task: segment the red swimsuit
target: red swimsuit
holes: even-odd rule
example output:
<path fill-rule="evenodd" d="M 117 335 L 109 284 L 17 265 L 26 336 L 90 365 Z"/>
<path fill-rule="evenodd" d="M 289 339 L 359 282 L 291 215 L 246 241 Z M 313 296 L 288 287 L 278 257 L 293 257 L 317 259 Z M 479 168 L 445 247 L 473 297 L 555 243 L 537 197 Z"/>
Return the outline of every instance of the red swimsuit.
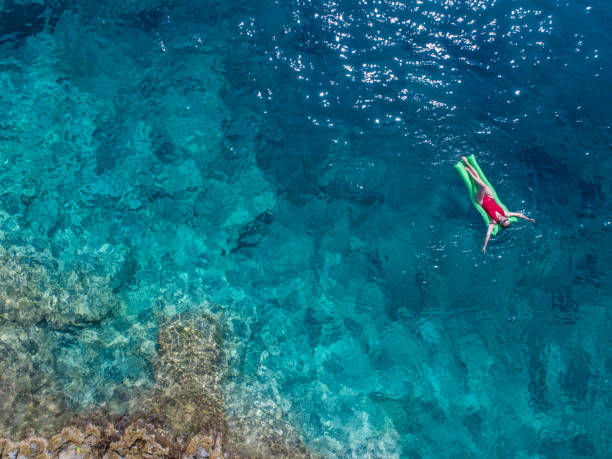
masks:
<path fill-rule="evenodd" d="M 483 197 L 482 206 L 483 208 L 491 218 L 493 221 L 497 222 L 496 212 L 505 217 L 505 214 L 502 208 L 498 205 L 494 199 L 485 194 Z"/>

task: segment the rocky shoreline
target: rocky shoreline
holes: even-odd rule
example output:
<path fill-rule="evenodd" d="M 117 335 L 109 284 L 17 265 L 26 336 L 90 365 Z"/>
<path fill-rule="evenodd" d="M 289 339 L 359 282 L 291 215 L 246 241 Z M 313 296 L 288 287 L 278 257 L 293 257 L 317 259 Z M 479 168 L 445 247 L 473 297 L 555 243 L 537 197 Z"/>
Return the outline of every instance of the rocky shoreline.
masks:
<path fill-rule="evenodd" d="M 136 422 L 123 428 L 109 422 L 105 427 L 91 423 L 81 427 L 73 426 L 66 427 L 59 433 L 48 438 L 32 435 L 20 441 L 0 440 L 0 457 L 16 459 L 21 458 L 126 458 L 207 458 L 238 457 L 235 455 L 224 451 L 221 442 L 221 436 L 195 435 L 185 443 L 182 439 L 174 437 L 152 425 L 141 422 Z"/>
<path fill-rule="evenodd" d="M 223 348 L 223 333 L 219 328 L 224 321 L 203 309 L 158 319 L 156 350 L 152 358 L 154 384 L 125 392 L 124 409 L 120 414 L 99 406 L 92 409 L 71 410 L 58 389 L 46 390 L 53 381 L 51 374 L 32 390 L 32 382 L 38 382 L 41 364 L 32 362 L 33 355 L 26 339 L 5 337 L 4 341 L 12 345 L 12 351 L 1 360 L 3 371 L 0 381 L 5 383 L 2 421 L 0 425 L 0 458 L 22 459 L 29 458 L 159 458 L 312 457 L 293 428 L 284 420 L 249 415 L 227 422 L 222 387 L 227 378 L 227 361 Z M 8 299 L 3 301 L 4 331 L 8 332 L 23 327 L 30 339 L 35 339 L 31 332 L 39 327 L 20 316 L 12 318 L 11 314 L 28 312 L 20 303 Z M 30 286 L 9 292 L 14 298 L 32 297 L 32 308 L 41 302 L 38 294 L 34 295 Z M 54 365 L 53 349 L 42 364 Z"/>
<path fill-rule="evenodd" d="M 275 444 L 260 445 L 255 449 L 231 439 L 232 434 L 217 432 L 200 432 L 187 438 L 179 436 L 152 424 L 139 420 L 125 426 L 125 420 L 118 418 L 113 420 L 107 419 L 106 425 L 96 424 L 94 420 L 85 425 L 65 427 L 57 434 L 47 438 L 33 434 L 20 441 L 13 441 L 6 439 L 0 439 L 0 459 L 50 458 L 71 459 L 100 458 L 116 459 L 123 458 L 162 458 L 207 459 L 261 457 L 281 457 L 302 458 L 313 457 L 303 445 Z M 256 451 L 262 447 L 265 451 Z"/>

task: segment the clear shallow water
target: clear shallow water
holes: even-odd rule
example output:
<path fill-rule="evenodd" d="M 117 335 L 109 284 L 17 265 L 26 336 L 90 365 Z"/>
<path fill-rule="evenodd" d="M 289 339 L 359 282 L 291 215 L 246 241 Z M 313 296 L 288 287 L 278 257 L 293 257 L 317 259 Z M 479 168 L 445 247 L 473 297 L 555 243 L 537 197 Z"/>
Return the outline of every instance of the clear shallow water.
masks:
<path fill-rule="evenodd" d="M 385 457 L 604 457 L 610 454 L 610 270 L 612 263 L 610 185 L 610 89 L 609 12 L 604 2 L 303 2 L 161 3 L 63 2 L 48 8 L 8 4 L 2 9 L 0 155 L 3 312 L 1 328 L 5 388 L 17 381 L 39 400 L 58 399 L 74 410 L 101 405 L 128 411 L 135 392 L 152 384 L 157 328 L 163 317 L 198 308 L 222 314 L 229 330 L 226 339 L 230 376 L 224 387 L 229 417 L 257 411 L 263 423 L 287 417 L 311 448 L 326 456 Z M 521 222 L 492 241 L 486 256 L 481 253 L 485 229 L 452 165 L 460 155 L 474 153 L 505 203 L 538 219 L 536 226 Z M 15 429 L 33 409 L 28 395 L 7 389 L 3 423 Z"/>

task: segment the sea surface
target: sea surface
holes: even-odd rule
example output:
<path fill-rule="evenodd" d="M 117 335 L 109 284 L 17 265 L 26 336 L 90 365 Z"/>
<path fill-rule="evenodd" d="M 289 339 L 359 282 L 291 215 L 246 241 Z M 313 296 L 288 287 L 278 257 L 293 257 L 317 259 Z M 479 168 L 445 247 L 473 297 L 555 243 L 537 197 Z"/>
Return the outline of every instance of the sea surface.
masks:
<path fill-rule="evenodd" d="M 222 385 L 228 418 L 250 411 L 263 423 L 288 422 L 311 450 L 325 457 L 571 458 L 612 456 L 612 63 L 609 2 L 603 0 L 223 1 L 62 1 L 6 0 L 0 14 L 0 426 L 18 436 L 29 425 L 43 431 L 53 422 L 53 408 L 43 417 L 35 407 L 61 403 L 66 410 L 127 412 L 138 391 L 154 384 L 157 330 L 163 319 L 194 310 L 207 311 L 224 321 L 228 374 Z M 521 220 L 492 239 L 483 255 L 486 226 L 452 165 L 473 153 L 505 205 L 536 219 L 536 224 Z"/>

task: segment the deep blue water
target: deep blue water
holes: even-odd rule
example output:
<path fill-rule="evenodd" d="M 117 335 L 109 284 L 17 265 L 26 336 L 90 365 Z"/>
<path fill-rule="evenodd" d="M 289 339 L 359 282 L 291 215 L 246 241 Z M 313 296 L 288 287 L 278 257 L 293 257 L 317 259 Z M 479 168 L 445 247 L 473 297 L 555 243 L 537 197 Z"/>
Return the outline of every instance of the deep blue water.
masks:
<path fill-rule="evenodd" d="M 229 376 L 223 388 L 229 417 L 252 411 L 265 423 L 287 419 L 311 449 L 327 457 L 608 457 L 612 455 L 611 386 L 612 157 L 610 10 L 604 1 L 485 0 L 288 2 L 90 1 L 37 3 L 8 1 L 0 12 L 0 243 L 3 314 L 0 320 L 4 381 L 8 388 L 16 355 L 50 379 L 72 409 L 101 406 L 127 411 L 131 392 L 152 384 L 156 334 L 160 318 L 193 309 L 212 310 L 226 321 Z M 506 206 L 538 219 L 536 225 L 521 221 L 491 240 L 487 254 L 481 252 L 486 229 L 452 164 L 473 152 Z M 10 287 L 27 278 L 48 309 L 23 306 Z M 25 423 L 27 406 L 4 404 L 3 424 Z"/>

